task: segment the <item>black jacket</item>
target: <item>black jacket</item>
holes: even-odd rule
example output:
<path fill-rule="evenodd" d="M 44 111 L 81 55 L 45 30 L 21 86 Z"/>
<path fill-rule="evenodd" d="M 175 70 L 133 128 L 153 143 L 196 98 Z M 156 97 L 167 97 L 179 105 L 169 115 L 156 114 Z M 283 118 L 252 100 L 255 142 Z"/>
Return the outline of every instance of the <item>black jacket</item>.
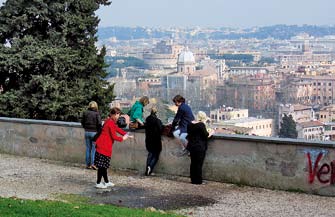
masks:
<path fill-rule="evenodd" d="M 88 110 L 84 112 L 82 118 L 81 123 L 85 130 L 86 131 L 92 132 L 96 132 L 100 130 L 102 125 L 101 117 L 98 111 L 92 110 L 93 109 L 88 109 Z"/>
<path fill-rule="evenodd" d="M 145 135 L 146 136 L 145 139 L 146 147 L 149 152 L 160 152 L 162 149 L 161 135 L 163 128 L 163 126 L 161 120 L 157 118 L 157 116 L 153 114 L 151 114 L 146 118 Z"/>
<path fill-rule="evenodd" d="M 200 122 L 196 123 L 192 123 L 188 125 L 187 130 L 188 135 L 187 136 L 188 143 L 187 148 L 190 152 L 203 152 L 207 150 L 207 142 L 209 134 L 204 123 Z"/>

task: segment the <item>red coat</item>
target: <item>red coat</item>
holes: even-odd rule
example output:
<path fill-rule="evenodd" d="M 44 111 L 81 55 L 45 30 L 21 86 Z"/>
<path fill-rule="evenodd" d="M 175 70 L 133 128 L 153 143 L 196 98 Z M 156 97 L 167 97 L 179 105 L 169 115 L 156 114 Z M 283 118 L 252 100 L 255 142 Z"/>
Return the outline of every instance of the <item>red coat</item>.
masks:
<path fill-rule="evenodd" d="M 106 156 L 111 157 L 112 153 L 112 149 L 114 141 L 115 140 L 121 142 L 123 141 L 123 138 L 117 135 L 117 133 L 123 136 L 124 134 L 125 136 L 126 132 L 119 128 L 113 120 L 108 118 L 105 122 L 101 133 L 96 142 L 96 151 L 101 154 Z"/>

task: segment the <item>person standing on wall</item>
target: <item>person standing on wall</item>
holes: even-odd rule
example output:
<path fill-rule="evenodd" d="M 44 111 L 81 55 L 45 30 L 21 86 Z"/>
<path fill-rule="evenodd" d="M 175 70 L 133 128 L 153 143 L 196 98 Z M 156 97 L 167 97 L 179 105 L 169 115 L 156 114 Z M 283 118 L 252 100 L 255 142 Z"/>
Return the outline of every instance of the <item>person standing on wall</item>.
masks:
<path fill-rule="evenodd" d="M 190 171 L 191 184 L 203 184 L 202 175 L 202 169 L 207 149 L 207 142 L 208 138 L 214 134 L 214 131 L 209 128 L 207 130 L 205 122 L 209 119 L 204 111 L 199 111 L 197 115 L 197 121 L 193 121 L 189 124 L 187 129 L 188 135 L 187 134 L 188 144 L 187 148 L 190 153 L 191 160 Z"/>
<path fill-rule="evenodd" d="M 144 107 L 149 104 L 149 98 L 146 96 L 144 96 L 139 99 L 140 100 L 135 102 L 128 113 L 128 114 L 130 118 L 130 128 L 133 128 L 131 127 L 132 123 L 138 125 L 134 128 L 144 128 L 144 124 L 143 113 Z"/>
<path fill-rule="evenodd" d="M 176 95 L 172 100 L 178 108 L 177 112 L 172 123 L 171 130 L 173 135 L 178 141 L 182 148 L 183 154 L 187 153 L 186 147 L 188 142 L 186 138 L 187 136 L 187 126 L 195 119 L 193 113 L 191 109 L 185 102 L 185 98 L 180 95 Z"/>
<path fill-rule="evenodd" d="M 160 153 L 162 149 L 162 145 L 161 136 L 163 128 L 163 125 L 161 121 L 157 116 L 157 109 L 158 108 L 154 107 L 151 109 L 151 113 L 146 119 L 145 136 L 145 140 L 146 148 L 148 152 L 145 175 L 147 176 L 151 175 L 152 172 L 157 162 L 158 162 Z"/>
<path fill-rule="evenodd" d="M 98 167 L 97 176 L 96 188 L 104 189 L 105 188 L 114 186 L 114 184 L 108 180 L 107 170 L 110 166 L 110 162 L 112 154 L 113 144 L 115 140 L 121 142 L 129 138 L 133 138 L 124 131 L 118 127 L 116 123 L 121 114 L 121 110 L 117 107 L 113 107 L 110 112 L 109 117 L 105 121 L 100 135 L 96 141 L 96 146 L 95 165 Z M 104 178 L 104 183 L 101 182 L 102 178 Z M 119 133 L 122 137 L 118 135 Z"/>
<path fill-rule="evenodd" d="M 83 113 L 81 123 L 85 131 L 86 154 L 86 159 L 85 157 L 86 164 L 86 168 L 89 169 L 95 169 L 96 171 L 96 167 L 94 164 L 94 159 L 96 150 L 93 138 L 98 131 L 100 130 L 102 125 L 100 113 L 98 111 L 98 106 L 96 102 L 95 101 L 91 101 L 88 106 L 88 109 Z"/>

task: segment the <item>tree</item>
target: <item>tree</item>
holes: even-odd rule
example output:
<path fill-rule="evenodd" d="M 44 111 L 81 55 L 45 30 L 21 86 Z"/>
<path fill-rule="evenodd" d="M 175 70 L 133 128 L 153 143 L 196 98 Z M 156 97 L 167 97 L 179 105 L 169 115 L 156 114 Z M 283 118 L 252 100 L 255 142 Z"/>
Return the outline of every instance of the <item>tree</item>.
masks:
<path fill-rule="evenodd" d="M 284 138 L 297 138 L 298 134 L 297 130 L 296 129 L 296 124 L 294 120 L 293 119 L 292 115 L 287 116 L 285 113 L 284 116 L 282 119 L 279 135 L 279 137 Z"/>
<path fill-rule="evenodd" d="M 0 10 L 0 116 L 70 121 L 78 121 L 83 111 L 91 100 L 97 101 L 102 111 L 107 111 L 108 103 L 113 100 L 113 85 L 109 85 L 104 79 L 106 75 L 104 58 L 106 51 L 104 47 L 99 53 L 95 45 L 97 41 L 96 34 L 99 20 L 94 12 L 101 6 L 110 4 L 109 0 L 7 0 Z"/>

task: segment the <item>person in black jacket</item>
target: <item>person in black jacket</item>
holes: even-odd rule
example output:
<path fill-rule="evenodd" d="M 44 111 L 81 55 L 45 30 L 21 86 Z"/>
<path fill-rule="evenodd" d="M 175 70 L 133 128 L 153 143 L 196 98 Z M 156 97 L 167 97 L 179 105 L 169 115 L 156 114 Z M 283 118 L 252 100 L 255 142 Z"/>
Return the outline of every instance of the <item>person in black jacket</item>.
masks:
<path fill-rule="evenodd" d="M 205 124 L 208 119 L 205 112 L 199 111 L 197 115 L 197 121 L 193 121 L 188 125 L 187 130 L 187 134 L 188 144 L 187 148 L 190 153 L 191 160 L 190 171 L 191 184 L 202 184 L 202 168 L 206 153 L 207 149 L 207 141 L 209 137 L 213 135 L 214 131 L 211 129 L 209 133 Z"/>
<path fill-rule="evenodd" d="M 98 106 L 96 102 L 92 100 L 89 104 L 88 108 L 83 114 L 81 122 L 82 125 L 85 130 L 86 155 L 85 162 L 86 160 L 86 168 L 88 169 L 92 169 L 96 170 L 97 169 L 94 163 L 95 151 L 96 153 L 95 145 L 93 141 L 93 138 L 98 131 L 101 130 L 102 124 L 100 113 L 98 111 Z"/>
<path fill-rule="evenodd" d="M 151 110 L 151 114 L 146 118 L 145 139 L 146 148 L 148 152 L 145 175 L 148 176 L 151 174 L 155 166 L 158 161 L 160 153 L 162 149 L 161 132 L 162 134 L 163 126 L 161 121 L 157 116 L 157 110 L 154 106 Z"/>

